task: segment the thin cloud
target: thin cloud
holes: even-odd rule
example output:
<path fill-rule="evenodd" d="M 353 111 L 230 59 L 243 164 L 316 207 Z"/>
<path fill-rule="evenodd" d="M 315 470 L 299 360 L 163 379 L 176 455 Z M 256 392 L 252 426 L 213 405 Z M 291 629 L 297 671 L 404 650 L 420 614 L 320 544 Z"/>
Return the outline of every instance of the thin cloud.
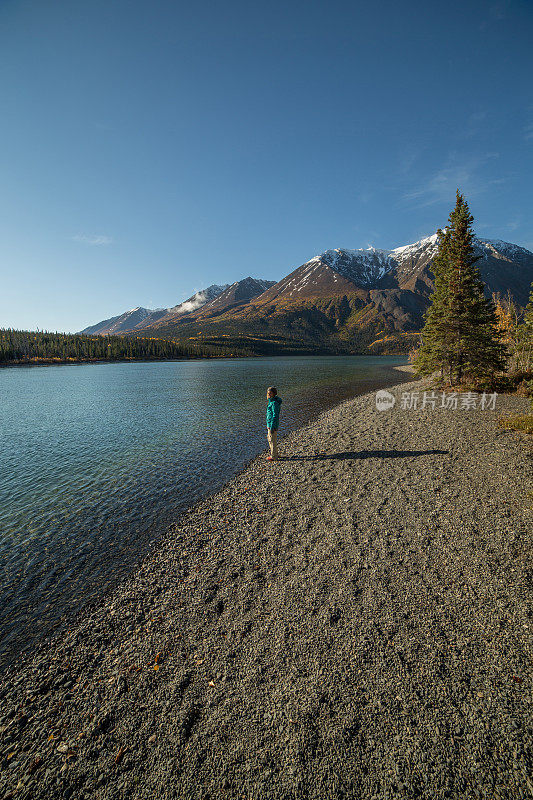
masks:
<path fill-rule="evenodd" d="M 462 135 L 467 138 L 474 138 L 485 126 L 488 115 L 487 111 L 482 110 L 470 114 L 466 121 L 465 127 Z"/>
<path fill-rule="evenodd" d="M 398 165 L 398 172 L 400 175 L 407 176 L 411 171 L 417 159 L 417 153 L 411 152 L 404 155 L 400 161 Z"/>
<path fill-rule="evenodd" d="M 524 131 L 524 138 L 527 142 L 528 141 L 533 139 L 533 122 L 532 122 L 525 126 Z"/>
<path fill-rule="evenodd" d="M 78 234 L 72 237 L 73 241 L 91 246 L 103 246 L 112 244 L 114 240 L 112 237 L 105 235 L 94 235 Z"/>
<path fill-rule="evenodd" d="M 416 207 L 421 208 L 453 200 L 457 187 L 469 197 L 480 194 L 485 191 L 491 186 L 500 184 L 504 182 L 505 178 L 496 178 L 488 179 L 480 176 L 479 171 L 492 160 L 499 157 L 499 153 L 487 153 L 483 156 L 459 162 L 455 154 L 450 154 L 447 164 L 436 172 L 430 175 L 419 185 L 403 195 L 403 201 Z"/>
<path fill-rule="evenodd" d="M 506 228 L 510 231 L 516 231 L 521 226 L 522 220 L 517 218 L 517 219 L 512 220 L 507 223 Z"/>

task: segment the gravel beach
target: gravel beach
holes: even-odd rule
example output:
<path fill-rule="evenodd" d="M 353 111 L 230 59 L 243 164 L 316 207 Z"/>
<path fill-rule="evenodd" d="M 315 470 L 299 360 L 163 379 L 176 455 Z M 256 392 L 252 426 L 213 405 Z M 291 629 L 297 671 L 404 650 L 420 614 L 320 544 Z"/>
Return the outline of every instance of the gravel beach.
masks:
<path fill-rule="evenodd" d="M 31 657 L 12 665 L 2 676 L 0 722 L 1 751 L 0 798 L 62 799 L 179 798 L 295 799 L 476 798 L 517 800 L 533 796 L 531 715 L 533 466 L 531 440 L 498 427 L 497 417 L 528 408 L 523 398 L 498 396 L 495 409 L 401 409 L 401 394 L 425 388 L 421 381 L 390 387 L 397 401 L 391 410 L 377 411 L 374 393 L 360 396 L 322 414 L 315 422 L 280 439 L 280 462 L 268 463 L 263 453 L 222 490 L 185 513 L 129 579 Z"/>

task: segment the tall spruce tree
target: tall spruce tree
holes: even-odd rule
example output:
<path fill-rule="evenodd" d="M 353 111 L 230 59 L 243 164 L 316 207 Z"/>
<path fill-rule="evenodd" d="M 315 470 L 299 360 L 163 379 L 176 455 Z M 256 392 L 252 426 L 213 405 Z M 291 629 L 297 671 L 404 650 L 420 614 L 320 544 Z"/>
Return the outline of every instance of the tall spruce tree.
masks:
<path fill-rule="evenodd" d="M 494 373 L 505 368 L 505 348 L 499 338 L 496 328 L 496 316 L 493 302 L 484 296 L 484 286 L 476 263 L 479 259 L 474 250 L 473 218 L 462 194 L 457 189 L 456 206 L 450 214 L 446 231 L 439 231 L 439 248 L 434 263 L 435 285 L 422 334 L 422 343 L 416 361 L 417 368 L 421 374 L 428 375 L 440 369 L 441 377 L 446 376 L 451 384 L 459 384 L 464 381 L 477 382 L 492 378 Z"/>
<path fill-rule="evenodd" d="M 424 316 L 425 324 L 422 333 L 422 344 L 417 354 L 416 365 L 419 371 L 426 376 L 440 369 L 442 378 L 444 367 L 448 361 L 451 339 L 447 321 L 448 317 L 447 309 L 449 277 L 449 266 L 450 230 L 437 230 L 439 244 L 437 254 L 433 262 L 434 284 L 434 290 L 431 296 L 431 303 Z"/>

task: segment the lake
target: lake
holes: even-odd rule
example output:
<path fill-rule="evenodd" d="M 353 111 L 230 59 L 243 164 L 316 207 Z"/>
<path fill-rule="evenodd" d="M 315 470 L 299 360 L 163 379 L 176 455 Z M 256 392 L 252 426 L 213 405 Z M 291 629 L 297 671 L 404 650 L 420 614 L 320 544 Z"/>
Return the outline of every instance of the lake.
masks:
<path fill-rule="evenodd" d="M 6 664 L 125 576 L 184 508 L 222 485 L 266 446 L 265 429 L 266 386 L 275 384 L 282 400 L 280 435 L 308 421 L 323 410 L 353 395 L 408 378 L 392 368 L 407 361 L 404 357 L 313 357 L 294 357 L 176 361 L 5 368 L 0 370 L 0 663 Z"/>

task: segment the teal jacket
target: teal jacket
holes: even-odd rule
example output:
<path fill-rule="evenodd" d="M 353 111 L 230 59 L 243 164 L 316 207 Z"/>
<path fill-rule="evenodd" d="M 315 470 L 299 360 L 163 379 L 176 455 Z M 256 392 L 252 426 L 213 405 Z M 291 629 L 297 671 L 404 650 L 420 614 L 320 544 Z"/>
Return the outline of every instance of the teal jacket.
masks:
<path fill-rule="evenodd" d="M 281 402 L 281 398 L 277 396 L 276 397 L 269 399 L 266 411 L 266 418 L 267 428 L 277 430 L 279 425 L 279 418 Z"/>

